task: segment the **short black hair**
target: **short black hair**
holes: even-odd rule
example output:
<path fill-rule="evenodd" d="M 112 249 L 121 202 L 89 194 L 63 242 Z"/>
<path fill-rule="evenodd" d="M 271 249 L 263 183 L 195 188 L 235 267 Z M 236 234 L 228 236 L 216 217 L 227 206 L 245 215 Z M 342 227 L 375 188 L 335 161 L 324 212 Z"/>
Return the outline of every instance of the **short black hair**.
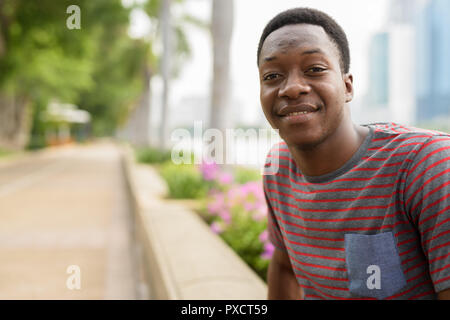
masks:
<path fill-rule="evenodd" d="M 259 65 L 260 56 L 263 44 L 267 37 L 273 32 L 287 25 L 300 24 L 309 24 L 321 26 L 331 39 L 336 45 L 340 53 L 341 68 L 344 73 L 348 73 L 350 69 L 350 52 L 347 37 L 343 29 L 335 20 L 325 13 L 315 9 L 307 8 L 295 8 L 280 13 L 271 20 L 266 26 L 260 39 L 257 55 L 257 64 Z"/>

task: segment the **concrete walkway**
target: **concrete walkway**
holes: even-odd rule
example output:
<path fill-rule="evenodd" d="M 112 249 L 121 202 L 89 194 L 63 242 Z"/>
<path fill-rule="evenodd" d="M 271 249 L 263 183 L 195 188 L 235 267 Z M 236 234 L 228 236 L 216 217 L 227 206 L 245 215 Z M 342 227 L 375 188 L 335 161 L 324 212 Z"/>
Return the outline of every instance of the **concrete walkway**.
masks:
<path fill-rule="evenodd" d="M 132 223 L 118 149 L 111 144 L 102 143 L 93 145 L 60 148 L 34 156 L 6 163 L 0 161 L 0 299 L 139 299 L 138 286 L 139 281 L 132 237 Z M 76 289 L 78 266 L 80 273 L 80 289 Z M 66 270 L 71 266 L 76 266 L 69 275 Z"/>

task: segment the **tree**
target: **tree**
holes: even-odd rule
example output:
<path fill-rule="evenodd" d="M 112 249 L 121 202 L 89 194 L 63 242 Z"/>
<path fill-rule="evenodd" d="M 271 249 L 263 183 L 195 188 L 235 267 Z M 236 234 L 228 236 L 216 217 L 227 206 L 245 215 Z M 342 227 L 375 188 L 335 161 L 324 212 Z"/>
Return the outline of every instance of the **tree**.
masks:
<path fill-rule="evenodd" d="M 120 0 L 63 0 L 59 1 L 47 0 L 34 1 L 22 0 L 0 0 L 0 144 L 20 149 L 26 145 L 31 123 L 33 124 L 33 134 L 42 135 L 41 115 L 49 101 L 54 99 L 78 105 L 92 113 L 94 132 L 100 135 L 111 134 L 126 115 L 142 89 L 141 67 L 145 63 L 148 44 L 130 39 L 127 34 L 130 10 L 123 7 Z M 69 30 L 66 26 L 66 20 L 69 16 L 66 12 L 67 7 L 74 4 L 81 8 L 81 30 Z"/>
<path fill-rule="evenodd" d="M 97 136 L 113 135 L 120 124 L 124 123 L 142 93 L 149 90 L 149 79 L 157 72 L 158 58 L 154 51 L 153 44 L 157 38 L 153 36 L 150 42 L 128 37 L 129 19 L 131 8 L 125 8 L 120 0 L 42 0 L 38 1 L 20 0 L 0 0 L 0 145 L 16 148 L 22 148 L 27 144 L 30 128 L 34 136 L 42 140 L 45 125 L 42 121 L 42 114 L 51 100 L 78 105 L 82 109 L 89 111 L 92 116 L 93 133 Z M 81 10 L 81 29 L 69 30 L 65 24 L 70 15 L 66 11 L 70 5 L 78 5 Z M 177 58 L 190 53 L 183 31 L 176 32 L 175 63 Z M 158 20 L 161 0 L 148 0 L 144 5 L 154 20 Z M 178 4 L 181 0 L 173 0 Z"/>
<path fill-rule="evenodd" d="M 167 142 L 166 143 L 167 137 L 168 113 L 169 109 L 170 73 L 170 68 L 172 52 L 172 37 L 171 14 L 171 0 L 162 0 L 161 17 L 160 17 L 163 48 L 161 66 L 161 74 L 163 81 L 163 89 L 162 106 L 160 130 L 159 145 L 161 149 L 165 149 Z"/>
<path fill-rule="evenodd" d="M 233 0 L 213 0 L 211 29 L 213 46 L 213 80 L 211 98 L 210 127 L 221 130 L 225 138 L 225 130 L 231 126 L 230 115 L 231 88 L 230 81 L 230 50 L 232 37 L 234 16 L 233 11 Z M 224 157 L 226 156 L 224 149 Z"/>
<path fill-rule="evenodd" d="M 84 58 L 88 49 L 85 34 L 77 32 L 67 33 L 65 25 L 67 1 L 56 2 L 45 0 L 39 2 L 19 0 L 0 0 L 0 144 L 13 148 L 21 148 L 27 143 L 33 102 L 44 98 L 53 93 L 59 86 L 58 95 L 65 98 L 73 98 L 76 90 L 89 86 L 90 82 L 89 76 L 84 72 L 91 67 Z"/>
<path fill-rule="evenodd" d="M 153 49 L 155 44 L 162 42 L 162 49 L 159 53 L 151 49 L 149 53 L 150 58 L 144 72 L 146 77 L 144 94 L 141 99 L 141 103 L 134 109 L 125 130 L 134 142 L 141 144 L 146 137 L 142 137 L 142 132 L 138 133 L 133 127 L 137 125 L 147 131 L 151 131 L 150 124 L 144 126 L 144 121 L 148 121 L 148 114 L 151 114 L 150 109 L 150 100 L 148 99 L 151 94 L 150 81 L 155 75 L 159 74 L 163 79 L 164 84 L 162 104 L 162 112 L 160 122 L 158 142 L 160 148 L 164 149 L 167 145 L 167 136 L 169 113 L 169 106 L 170 84 L 171 79 L 178 76 L 184 62 L 190 57 L 191 51 L 185 30 L 187 25 L 191 25 L 205 30 L 208 24 L 186 13 L 183 7 L 187 0 L 148 0 L 141 7 L 150 18 L 152 27 L 146 40 Z M 171 7 L 176 7 L 178 15 L 172 17 Z M 146 120 L 142 120 L 141 116 L 146 117 Z"/>

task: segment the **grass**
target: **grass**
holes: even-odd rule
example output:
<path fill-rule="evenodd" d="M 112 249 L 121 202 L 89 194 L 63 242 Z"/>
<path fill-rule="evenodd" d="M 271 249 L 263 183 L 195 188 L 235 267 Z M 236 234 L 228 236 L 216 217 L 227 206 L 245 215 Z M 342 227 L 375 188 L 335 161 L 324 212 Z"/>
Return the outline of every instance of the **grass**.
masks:
<path fill-rule="evenodd" d="M 4 158 L 12 155 L 16 153 L 16 152 L 0 148 L 0 158 Z"/>

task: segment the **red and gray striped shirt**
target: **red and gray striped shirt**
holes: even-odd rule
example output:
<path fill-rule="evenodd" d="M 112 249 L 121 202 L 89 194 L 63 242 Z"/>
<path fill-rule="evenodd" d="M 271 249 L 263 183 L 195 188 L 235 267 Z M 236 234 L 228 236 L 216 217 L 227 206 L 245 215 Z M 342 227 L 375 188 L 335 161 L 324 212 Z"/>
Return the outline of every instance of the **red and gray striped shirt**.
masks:
<path fill-rule="evenodd" d="M 367 296 L 356 296 L 350 289 L 349 265 L 346 259 L 345 234 L 376 235 L 392 231 L 398 257 L 386 257 L 387 262 L 397 259 L 406 284 L 386 299 L 436 299 L 436 293 L 450 288 L 450 135 L 445 133 L 402 126 L 391 122 L 366 125 L 371 131 L 359 149 L 345 165 L 334 172 L 318 177 L 307 177 L 300 172 L 285 142 L 274 146 L 267 157 L 266 168 L 277 163 L 278 169 L 277 174 L 264 176 L 264 189 L 269 209 L 268 228 L 271 242 L 279 249 L 287 252 L 299 284 L 302 288 L 306 299 L 371 299 Z M 370 256 L 371 248 L 365 253 Z"/>

